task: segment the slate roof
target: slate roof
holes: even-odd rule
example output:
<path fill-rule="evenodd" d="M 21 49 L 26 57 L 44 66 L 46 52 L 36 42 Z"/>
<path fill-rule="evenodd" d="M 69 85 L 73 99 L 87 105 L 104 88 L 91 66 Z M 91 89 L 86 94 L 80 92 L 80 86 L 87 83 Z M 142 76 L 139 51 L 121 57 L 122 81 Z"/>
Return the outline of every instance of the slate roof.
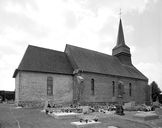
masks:
<path fill-rule="evenodd" d="M 75 68 L 83 71 L 86 72 L 96 73 L 108 75 L 120 76 L 139 79 L 146 80 L 148 80 L 140 71 L 133 66 L 127 65 L 122 64 L 117 57 L 108 55 L 106 54 L 91 50 L 78 47 L 70 45 L 66 45 L 65 52 L 55 51 L 56 50 L 47 49 L 29 45 L 18 67 L 15 71 L 13 77 L 16 77 L 18 71 L 28 71 L 37 72 L 50 73 L 67 74 L 72 75 Z"/>
<path fill-rule="evenodd" d="M 19 66 L 18 65 L 18 69 L 16 69 L 14 74 L 13 77 L 16 77 L 18 71 L 28 71 L 39 72 L 52 73 L 67 74 L 71 74 L 73 73 L 73 69 L 68 59 L 66 54 L 63 52 L 47 49 L 34 46 L 29 45 L 23 57 Z"/>
<path fill-rule="evenodd" d="M 117 47 L 121 46 L 122 45 L 126 45 L 125 42 L 123 29 L 122 24 L 122 20 L 120 19 L 118 32 L 117 41 Z"/>
<path fill-rule="evenodd" d="M 96 73 L 113 75 L 118 76 L 122 76 L 127 77 L 140 79 L 144 80 L 148 80 L 147 77 L 146 77 L 132 65 L 133 66 L 124 65 L 121 63 L 117 57 L 108 55 L 106 54 L 94 51 L 82 48 L 70 45 L 66 45 L 65 52 L 68 54 L 69 60 L 72 60 L 74 64 L 73 68 L 76 69 L 82 70 L 83 71 Z"/>

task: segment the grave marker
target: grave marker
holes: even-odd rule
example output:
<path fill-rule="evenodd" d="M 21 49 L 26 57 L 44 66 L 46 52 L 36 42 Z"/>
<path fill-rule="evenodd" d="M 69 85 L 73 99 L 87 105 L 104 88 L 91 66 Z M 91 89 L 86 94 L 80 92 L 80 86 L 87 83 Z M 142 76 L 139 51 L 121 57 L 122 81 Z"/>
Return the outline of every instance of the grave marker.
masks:
<path fill-rule="evenodd" d="M 134 117 L 135 118 L 146 121 L 148 120 L 152 120 L 160 118 L 159 117 L 156 113 L 152 112 L 139 112 L 135 114 Z"/>
<path fill-rule="evenodd" d="M 78 122 L 80 121 L 76 122 L 71 122 L 72 125 L 76 126 L 76 128 L 83 128 L 87 126 L 95 126 L 95 127 L 99 125 L 101 122 L 96 122 L 92 120 L 93 121 L 88 121 L 87 123 L 85 122 Z"/>

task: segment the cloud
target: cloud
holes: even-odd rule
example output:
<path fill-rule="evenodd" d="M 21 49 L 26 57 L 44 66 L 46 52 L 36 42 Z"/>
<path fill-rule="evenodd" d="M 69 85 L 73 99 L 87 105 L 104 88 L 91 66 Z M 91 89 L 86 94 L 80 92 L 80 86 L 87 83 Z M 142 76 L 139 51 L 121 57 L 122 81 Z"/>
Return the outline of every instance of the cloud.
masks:
<path fill-rule="evenodd" d="M 68 10 L 65 15 L 66 19 L 65 17 L 66 22 L 65 20 L 66 23 L 66 26 L 72 29 L 77 27 L 77 20 L 76 16 L 74 12 L 69 10 L 69 12 Z"/>
<path fill-rule="evenodd" d="M 21 57 L 17 55 L 13 55 L 9 54 L 11 55 L 3 55 L 3 57 L 1 57 L 0 66 L 0 72 L 1 70 L 0 74 L 1 82 L 0 90 L 13 90 L 15 89 L 14 84 L 15 83 L 13 78 L 12 78 L 15 67 L 17 67 L 21 59 Z"/>
<path fill-rule="evenodd" d="M 115 13 L 119 12 L 120 7 L 124 12 L 135 10 L 136 10 L 140 13 L 142 13 L 145 9 L 149 0 L 123 0 L 118 1 L 116 0 L 101 0 L 103 1 L 99 0 L 81 0 L 84 1 L 83 4 L 85 7 L 90 9 L 96 12 L 102 7 L 110 8 L 112 10 L 118 11 Z"/>
<path fill-rule="evenodd" d="M 15 68 L 17 67 L 23 55 L 28 44 L 37 45 L 43 47 L 50 48 L 58 50 L 63 51 L 66 43 L 75 45 L 106 53 L 111 54 L 111 49 L 115 46 L 118 26 L 118 17 L 119 9 L 122 8 L 124 17 L 129 12 L 135 11 L 141 14 L 145 11 L 150 0 L 123 0 L 121 1 L 115 0 L 53 0 L 6 0 L 4 1 L 0 1 L 0 41 L 3 43 L 0 43 L 0 57 L 3 62 L 0 62 L 1 74 L 0 72 L 1 84 L 1 88 L 14 90 L 14 83 L 11 77 Z M 136 28 L 132 24 L 126 25 L 128 24 L 124 25 L 125 34 L 129 36 L 129 34 L 133 33 Z M 137 51 L 136 46 L 131 44 L 131 49 L 135 54 Z M 5 85 L 7 80 L 9 84 L 9 87 Z"/>

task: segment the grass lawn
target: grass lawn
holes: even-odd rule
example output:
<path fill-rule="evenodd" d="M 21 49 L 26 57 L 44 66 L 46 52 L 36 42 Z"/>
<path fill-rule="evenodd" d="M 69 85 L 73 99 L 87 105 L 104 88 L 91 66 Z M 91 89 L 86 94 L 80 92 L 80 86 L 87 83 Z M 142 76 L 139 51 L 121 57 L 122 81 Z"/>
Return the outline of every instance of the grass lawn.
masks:
<path fill-rule="evenodd" d="M 70 123 L 74 121 L 78 121 L 78 119 L 54 119 L 54 118 L 49 116 L 44 113 L 40 112 L 40 109 L 29 109 L 21 108 L 17 109 L 13 106 L 15 105 L 5 104 L 0 104 L 0 128 L 74 128 L 76 127 L 70 124 Z M 99 124 L 99 128 L 106 128 L 111 125 L 116 126 L 117 126 L 120 128 L 149 128 L 149 126 L 141 123 L 137 123 L 132 121 L 125 120 L 121 118 L 117 118 L 114 116 L 108 116 L 105 118 L 100 118 L 99 121 L 102 122 L 100 126 Z M 91 128 L 91 126 L 87 126 L 86 128 Z M 21 127 L 18 127 L 18 123 L 19 125 Z M 103 116 L 101 115 L 100 115 L 101 117 Z"/>

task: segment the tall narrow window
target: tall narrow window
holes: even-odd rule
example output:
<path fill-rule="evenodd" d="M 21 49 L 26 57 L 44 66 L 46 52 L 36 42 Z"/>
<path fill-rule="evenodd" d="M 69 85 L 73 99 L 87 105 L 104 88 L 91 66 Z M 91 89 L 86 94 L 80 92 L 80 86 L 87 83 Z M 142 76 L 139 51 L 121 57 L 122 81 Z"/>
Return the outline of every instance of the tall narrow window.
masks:
<path fill-rule="evenodd" d="M 130 82 L 129 85 L 129 96 L 132 96 L 132 86 Z"/>
<path fill-rule="evenodd" d="M 95 79 L 91 79 L 91 90 L 93 96 L 95 93 L 94 80 Z"/>
<path fill-rule="evenodd" d="M 113 96 L 115 96 L 115 83 L 116 82 L 112 81 L 112 86 L 113 90 L 112 93 L 113 91 Z"/>
<path fill-rule="evenodd" d="M 53 94 L 53 78 L 52 77 L 48 77 L 47 80 L 47 94 L 48 96 L 52 96 Z"/>

